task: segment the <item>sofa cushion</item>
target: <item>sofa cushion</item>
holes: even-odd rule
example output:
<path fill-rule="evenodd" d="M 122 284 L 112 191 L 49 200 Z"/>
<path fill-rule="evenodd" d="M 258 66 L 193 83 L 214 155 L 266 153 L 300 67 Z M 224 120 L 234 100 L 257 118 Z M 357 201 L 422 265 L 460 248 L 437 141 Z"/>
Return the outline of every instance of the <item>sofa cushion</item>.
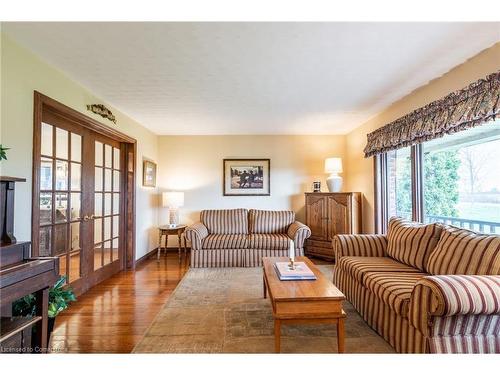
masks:
<path fill-rule="evenodd" d="M 248 234 L 248 209 L 227 209 L 225 210 L 205 210 L 201 212 L 200 220 L 207 228 L 210 234 Z"/>
<path fill-rule="evenodd" d="M 295 213 L 292 211 L 280 211 L 258 210 L 251 209 L 249 212 L 249 217 L 250 233 L 286 233 L 288 228 L 295 220 Z"/>
<path fill-rule="evenodd" d="M 252 249 L 282 250 L 286 250 L 289 249 L 291 239 L 285 234 L 250 234 L 249 239 L 249 248 Z"/>
<path fill-rule="evenodd" d="M 387 254 L 394 259 L 413 267 L 417 268 L 422 271 L 426 271 L 426 266 L 429 255 L 436 246 L 440 237 L 442 229 L 442 225 L 437 223 L 425 225 L 420 223 L 410 221 L 400 218 L 391 218 L 388 229 L 388 243 Z"/>
<path fill-rule="evenodd" d="M 365 275 L 370 272 L 394 272 L 417 273 L 421 272 L 418 269 L 408 266 L 393 259 L 388 257 L 370 257 L 346 256 L 345 257 L 341 257 L 336 266 L 346 272 L 360 283 L 363 283 Z"/>
<path fill-rule="evenodd" d="M 428 274 L 419 272 L 413 272 L 409 273 L 405 272 L 369 272 L 365 274 L 364 281 L 364 286 L 372 292 L 387 305 L 397 314 L 403 317 L 407 317 L 411 293 L 413 290 L 417 281 Z"/>
<path fill-rule="evenodd" d="M 500 236 L 480 234 L 472 231 L 451 226 L 447 226 L 443 230 L 441 238 L 436 247 L 431 253 L 427 265 L 428 272 L 435 275 L 500 275 Z"/>
<path fill-rule="evenodd" d="M 211 234 L 203 239 L 202 244 L 202 249 L 244 249 L 248 248 L 248 236 L 243 234 Z"/>

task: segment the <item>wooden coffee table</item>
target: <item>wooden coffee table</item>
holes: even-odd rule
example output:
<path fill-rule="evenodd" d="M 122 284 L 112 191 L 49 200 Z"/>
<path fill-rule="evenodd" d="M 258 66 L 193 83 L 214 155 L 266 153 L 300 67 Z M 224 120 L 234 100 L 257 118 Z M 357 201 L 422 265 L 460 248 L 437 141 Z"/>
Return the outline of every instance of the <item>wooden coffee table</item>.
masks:
<path fill-rule="evenodd" d="M 337 325 L 338 353 L 344 353 L 344 320 L 346 316 L 342 306 L 345 297 L 340 290 L 336 288 L 330 280 L 325 277 L 307 257 L 296 257 L 296 262 L 304 262 L 316 274 L 317 280 L 309 281 L 280 281 L 273 264 L 278 261 L 289 261 L 284 257 L 263 257 L 263 281 L 264 299 L 269 294 L 272 306 L 275 323 L 275 352 L 280 353 L 281 324 L 290 324 L 329 323 Z"/>

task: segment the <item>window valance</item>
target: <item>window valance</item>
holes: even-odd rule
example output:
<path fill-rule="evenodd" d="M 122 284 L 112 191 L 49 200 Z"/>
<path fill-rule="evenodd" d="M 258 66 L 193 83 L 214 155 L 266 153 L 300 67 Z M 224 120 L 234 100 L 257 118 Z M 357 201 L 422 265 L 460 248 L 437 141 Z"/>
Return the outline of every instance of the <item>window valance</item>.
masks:
<path fill-rule="evenodd" d="M 364 150 L 366 157 L 397 149 L 440 137 L 446 134 L 457 132 L 480 125 L 496 118 L 500 111 L 500 70 L 458 91 L 454 92 L 439 100 L 433 102 L 406 115 L 372 132 L 367 135 L 367 144 Z"/>

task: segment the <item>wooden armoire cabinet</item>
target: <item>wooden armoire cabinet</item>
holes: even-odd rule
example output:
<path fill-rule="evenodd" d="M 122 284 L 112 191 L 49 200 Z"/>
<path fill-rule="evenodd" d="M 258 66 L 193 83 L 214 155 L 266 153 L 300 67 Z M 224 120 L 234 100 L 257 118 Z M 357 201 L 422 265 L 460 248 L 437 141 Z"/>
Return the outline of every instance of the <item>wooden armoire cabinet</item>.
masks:
<path fill-rule="evenodd" d="M 306 225 L 310 228 L 312 233 L 310 238 L 306 241 L 305 254 L 323 258 L 330 260 L 334 260 L 334 251 L 332 245 L 332 238 L 337 234 L 351 234 L 360 233 L 362 229 L 361 193 L 357 192 L 344 192 L 340 193 L 305 193 Z"/>

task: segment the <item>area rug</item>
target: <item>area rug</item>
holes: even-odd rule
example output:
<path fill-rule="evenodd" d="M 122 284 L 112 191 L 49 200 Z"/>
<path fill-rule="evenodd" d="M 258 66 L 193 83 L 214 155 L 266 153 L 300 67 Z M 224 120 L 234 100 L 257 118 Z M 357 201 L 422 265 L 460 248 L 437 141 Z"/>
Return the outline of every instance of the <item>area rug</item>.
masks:
<path fill-rule="evenodd" d="M 133 351 L 135 353 L 274 353 L 274 323 L 269 299 L 263 299 L 262 290 L 262 268 L 196 268 L 188 271 Z M 336 353 L 337 349 L 335 325 L 304 325 L 282 326 L 281 347 L 282 353 Z M 344 309 L 348 315 L 345 324 L 345 353 L 394 353 L 392 347 L 367 325 L 351 305 L 346 302 Z M 319 265 L 320 269 L 328 278 L 332 279 L 332 265 Z"/>

